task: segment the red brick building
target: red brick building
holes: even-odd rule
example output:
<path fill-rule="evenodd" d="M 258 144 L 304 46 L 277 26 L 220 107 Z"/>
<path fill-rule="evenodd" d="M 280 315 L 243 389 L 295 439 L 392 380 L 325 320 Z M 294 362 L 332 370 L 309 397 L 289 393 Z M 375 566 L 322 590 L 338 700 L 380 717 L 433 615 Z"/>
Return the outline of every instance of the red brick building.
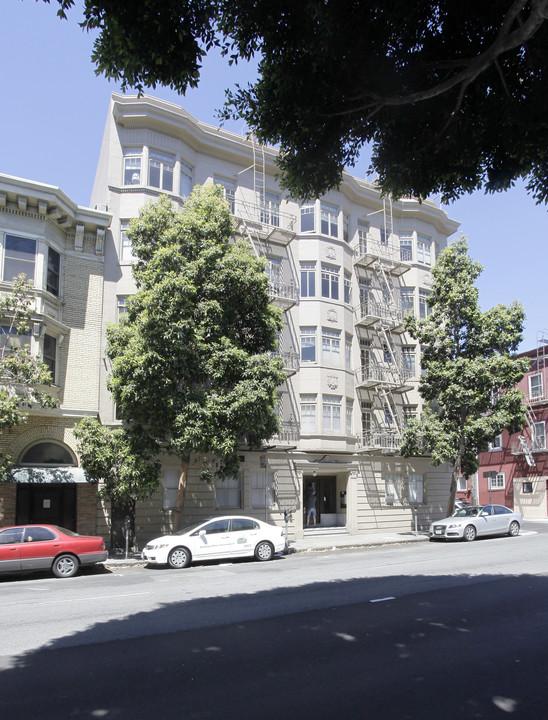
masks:
<path fill-rule="evenodd" d="M 493 440 L 487 451 L 480 453 L 478 474 L 473 493 L 470 481 L 459 489 L 457 496 L 476 502 L 502 504 L 520 511 L 525 519 L 548 518 L 548 451 L 546 439 L 546 426 L 548 422 L 548 333 L 540 335 L 537 349 L 522 353 L 520 357 L 530 357 L 530 368 L 517 387 L 524 392 L 527 412 L 527 424 L 520 432 L 512 434 L 505 430 Z"/>

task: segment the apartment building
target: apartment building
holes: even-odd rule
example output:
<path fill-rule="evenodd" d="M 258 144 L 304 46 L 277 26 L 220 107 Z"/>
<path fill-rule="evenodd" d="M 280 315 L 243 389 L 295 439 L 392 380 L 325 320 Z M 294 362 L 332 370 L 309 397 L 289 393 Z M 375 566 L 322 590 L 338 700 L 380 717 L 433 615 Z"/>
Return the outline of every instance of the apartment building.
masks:
<path fill-rule="evenodd" d="M 479 454 L 479 466 L 477 484 L 477 502 L 482 503 L 498 503 L 520 511 L 525 519 L 548 518 L 548 449 L 546 441 L 546 426 L 548 422 L 548 332 L 540 332 L 537 348 L 518 355 L 530 359 L 530 368 L 517 386 L 524 394 L 527 424 L 521 431 L 512 434 L 505 430 L 490 443 L 488 450 Z M 465 479 L 458 495 L 462 497 L 472 495 Z"/>
<path fill-rule="evenodd" d="M 316 488 L 319 528 L 338 528 L 340 532 L 359 533 L 386 528 L 404 531 L 427 524 L 446 504 L 449 481 L 448 467 L 432 467 L 427 458 L 403 459 L 398 453 L 405 422 L 422 411 L 417 385 L 420 374 L 420 348 L 402 329 L 406 313 L 426 315 L 432 265 L 459 225 L 432 201 L 402 200 L 394 203 L 382 198 L 375 185 L 346 173 L 340 187 L 312 202 L 300 203 L 281 189 L 276 179 L 276 149 L 259 145 L 252 139 L 197 121 L 181 107 L 149 96 L 112 95 L 90 204 L 113 215 L 105 240 L 103 322 L 115 321 L 125 309 L 126 298 L 135 290 L 132 278 L 132 248 L 126 230 L 144 203 L 165 193 L 180 207 L 195 184 L 220 184 L 234 217 L 234 235 L 243 237 L 266 262 L 272 300 L 284 310 L 284 326 L 279 338 L 279 351 L 285 362 L 286 380 L 279 392 L 280 432 L 257 453 L 242 445 L 240 475 L 209 486 L 191 473 L 187 486 L 182 519 L 185 524 L 209 515 L 238 511 L 281 524 L 288 518 L 290 534 L 299 538 L 306 532 L 304 508 L 308 488 Z M 172 528 L 179 473 L 177 458 L 165 457 L 161 489 L 149 502 L 138 506 L 136 532 L 138 543 Z M 102 423 L 116 424 L 116 410 L 105 385 L 109 367 L 102 363 L 99 409 Z"/>
<path fill-rule="evenodd" d="M 57 187 L 0 174 L 0 293 L 10 293 L 14 277 L 22 273 L 34 283 L 34 300 L 31 334 L 16 336 L 17 342 L 26 344 L 32 353 L 47 363 L 53 378 L 53 386 L 48 389 L 59 403 L 55 409 L 31 409 L 26 423 L 0 434 L 0 448 L 12 457 L 15 465 L 5 481 L 0 483 L 0 524 L 48 522 L 86 533 L 96 532 L 97 512 L 96 486 L 87 482 L 79 463 L 73 427 L 83 416 L 98 416 L 101 355 L 104 253 L 105 236 L 110 222 L 109 213 L 78 206 Z M 2 342 L 8 342 L 6 320 L 2 318 Z M 15 390 L 3 377 L 3 389 Z"/>

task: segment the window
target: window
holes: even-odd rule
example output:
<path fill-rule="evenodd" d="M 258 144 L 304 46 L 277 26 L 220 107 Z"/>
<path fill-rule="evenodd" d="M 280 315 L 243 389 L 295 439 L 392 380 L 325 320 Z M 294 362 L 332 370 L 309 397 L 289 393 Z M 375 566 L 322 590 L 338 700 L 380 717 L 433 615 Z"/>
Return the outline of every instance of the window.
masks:
<path fill-rule="evenodd" d="M 6 281 L 12 281 L 20 274 L 24 274 L 27 280 L 34 282 L 36 246 L 36 241 L 32 239 L 5 234 L 3 279 Z"/>
<path fill-rule="evenodd" d="M 342 397 L 340 396 L 323 395 L 322 400 L 323 430 L 325 432 L 340 432 L 341 428 L 341 405 Z"/>
<path fill-rule="evenodd" d="M 228 203 L 232 214 L 236 213 L 235 212 L 235 203 L 236 183 L 232 181 L 214 177 L 214 183 L 221 186 L 223 190 L 224 197 Z"/>
<path fill-rule="evenodd" d="M 402 346 L 402 364 L 404 375 L 408 378 L 415 377 L 416 373 L 416 355 L 414 346 Z"/>
<path fill-rule="evenodd" d="M 30 527 L 26 527 L 24 533 L 24 542 L 33 542 L 48 541 L 57 540 L 57 537 L 53 531 L 47 528 L 38 526 L 32 526 Z"/>
<path fill-rule="evenodd" d="M 0 531 L 0 545 L 12 544 L 21 542 L 23 534 L 23 528 L 17 528 L 13 529 L 8 529 Z"/>
<path fill-rule="evenodd" d="M 59 296 L 60 280 L 60 255 L 57 251 L 50 247 L 48 249 L 47 276 L 46 287 L 48 291 L 57 297 Z"/>
<path fill-rule="evenodd" d="M 392 425 L 393 421 L 393 416 L 392 411 L 389 404 L 385 403 L 383 408 L 384 414 L 384 419 L 385 425 L 390 426 Z"/>
<path fill-rule="evenodd" d="M 424 501 L 424 479 L 422 474 L 410 474 L 408 477 L 408 498 L 410 504 L 422 504 Z"/>
<path fill-rule="evenodd" d="M 118 295 L 117 298 L 117 320 L 127 313 L 127 304 L 128 296 L 124 295 Z"/>
<path fill-rule="evenodd" d="M 223 519 L 221 520 L 216 520 L 209 523 L 193 533 L 193 535 L 197 535 L 203 531 L 206 535 L 210 535 L 223 534 L 228 533 L 230 529 L 230 519 Z"/>
<path fill-rule="evenodd" d="M 329 365 L 340 366 L 340 331 L 326 328 L 322 328 L 322 363 Z"/>
<path fill-rule="evenodd" d="M 350 273 L 344 272 L 344 302 L 347 304 L 351 304 L 352 298 L 352 278 Z"/>
<path fill-rule="evenodd" d="M 151 151 L 149 158 L 149 185 L 164 190 L 172 192 L 173 190 L 174 156 L 156 151 Z"/>
<path fill-rule="evenodd" d="M 401 503 L 402 477 L 400 474 L 388 474 L 385 478 L 385 496 L 387 505 L 392 505 L 395 503 Z"/>
<path fill-rule="evenodd" d="M 393 363 L 393 355 L 390 346 L 386 343 L 382 343 L 383 356 L 383 360 L 386 364 L 390 364 L 389 365 Z"/>
<path fill-rule="evenodd" d="M 426 318 L 429 314 L 428 300 L 430 293 L 426 290 L 419 289 L 419 317 L 422 319 Z"/>
<path fill-rule="evenodd" d="M 322 297 L 338 300 L 339 298 L 339 268 L 323 263 L 321 264 L 321 291 Z"/>
<path fill-rule="evenodd" d="M 180 167 L 181 165 L 180 178 L 180 190 L 179 194 L 183 197 L 188 197 L 191 193 L 193 185 L 193 168 L 189 165 L 182 161 L 181 160 Z"/>
<path fill-rule="evenodd" d="M 343 238 L 345 242 L 349 242 L 349 217 L 345 212 L 343 215 Z"/>
<path fill-rule="evenodd" d="M 316 262 L 300 262 L 301 274 L 301 297 L 315 297 L 315 284 Z"/>
<path fill-rule="evenodd" d="M 403 424 L 405 428 L 413 419 L 414 421 L 417 417 L 417 405 L 403 405 Z"/>
<path fill-rule="evenodd" d="M 261 222 L 275 227 L 279 227 L 280 221 L 279 213 L 280 203 L 280 199 L 279 195 L 266 191 L 264 201 L 264 207 L 261 208 Z"/>
<path fill-rule="evenodd" d="M 274 503 L 274 473 L 269 472 L 266 469 L 262 470 L 251 472 L 251 484 L 252 488 L 251 499 L 251 504 L 253 508 L 273 507 Z"/>
<path fill-rule="evenodd" d="M 315 208 L 314 204 L 307 204 L 300 207 L 301 228 L 301 232 L 314 232 L 314 212 Z"/>
<path fill-rule="evenodd" d="M 126 220 L 122 220 L 120 224 L 121 239 L 120 242 L 120 263 L 130 263 L 136 260 L 132 250 L 132 240 L 128 237 L 127 232 L 129 228 L 130 221 Z"/>
<path fill-rule="evenodd" d="M 317 396 L 314 394 L 300 395 L 301 432 L 305 433 L 316 432 L 316 414 Z"/>
<path fill-rule="evenodd" d="M 259 525 L 256 521 L 246 518 L 233 518 L 231 528 L 232 532 L 252 532 L 260 529 Z M 263 505 L 264 507 L 264 500 Z"/>
<path fill-rule="evenodd" d="M 301 335 L 301 362 L 316 362 L 316 327 L 301 327 L 300 331 Z"/>
<path fill-rule="evenodd" d="M 533 491 L 533 485 L 532 481 L 524 481 L 523 484 L 523 493 L 526 494 L 531 494 Z"/>
<path fill-rule="evenodd" d="M 458 476 L 457 481 L 457 491 L 462 492 L 468 491 L 467 490 L 467 478 L 463 476 Z"/>
<path fill-rule="evenodd" d="M 501 434 L 496 435 L 492 441 L 488 443 L 488 450 L 491 451 L 497 451 L 502 450 L 502 433 L 499 433 Z"/>
<path fill-rule="evenodd" d="M 141 162 L 142 148 L 137 149 L 124 149 L 124 185 L 137 185 L 141 184 Z"/>
<path fill-rule="evenodd" d="M 365 433 L 371 431 L 372 425 L 372 402 L 361 401 L 360 408 L 361 406 L 361 417 L 362 431 Z"/>
<path fill-rule="evenodd" d="M 541 399 L 543 396 L 543 378 L 541 373 L 529 376 L 529 396 L 531 400 Z"/>
<path fill-rule="evenodd" d="M 411 288 L 402 288 L 400 291 L 401 304 L 402 312 L 404 316 L 414 314 L 414 290 Z"/>
<path fill-rule="evenodd" d="M 365 252 L 367 247 L 367 238 L 369 231 L 370 223 L 366 220 L 362 219 L 358 219 L 357 223 L 357 227 L 358 241 L 362 252 Z"/>
<path fill-rule="evenodd" d="M 45 441 L 36 443 L 25 450 L 20 459 L 19 464 L 30 465 L 60 465 L 75 466 L 75 460 L 67 448 L 57 443 Z"/>
<path fill-rule="evenodd" d="M 353 421 L 352 423 L 353 409 L 353 401 L 347 397 L 346 402 L 346 434 L 350 436 L 352 435 Z"/>
<path fill-rule="evenodd" d="M 535 422 L 533 425 L 533 450 L 542 450 L 546 448 L 545 421 Z"/>
<path fill-rule="evenodd" d="M 163 470 L 163 509 L 174 509 L 176 506 L 178 494 L 180 472 L 177 470 Z"/>
<path fill-rule="evenodd" d="M 353 339 L 352 335 L 346 334 L 345 339 L 345 369 L 350 370 L 352 367 L 352 347 Z"/>
<path fill-rule="evenodd" d="M 384 227 L 381 227 L 380 230 L 381 240 L 381 244 L 385 244 L 384 245 L 388 244 L 389 237 L 390 235 Z"/>
<path fill-rule="evenodd" d="M 18 334 L 13 327 L 10 332 L 10 326 L 1 326 L 0 331 L 1 331 L 0 338 L 0 351 L 2 357 L 6 357 L 11 349 L 29 347 L 31 338 L 30 333 L 24 334 Z"/>
<path fill-rule="evenodd" d="M 283 284 L 283 276 L 282 259 L 278 257 L 266 257 L 267 264 L 265 270 L 265 271 L 270 281 L 270 286 L 276 295 L 282 294 Z"/>
<path fill-rule="evenodd" d="M 241 508 L 241 502 L 240 477 L 229 477 L 223 478 L 217 477 L 215 485 L 216 491 L 217 508 Z"/>
<path fill-rule="evenodd" d="M 338 236 L 338 208 L 321 202 L 321 232 L 322 234 L 337 238 Z"/>
<path fill-rule="evenodd" d="M 418 235 L 417 242 L 417 261 L 427 265 L 431 265 L 431 239 L 425 236 Z"/>
<path fill-rule="evenodd" d="M 400 257 L 401 261 L 408 262 L 412 261 L 413 257 L 413 234 L 400 234 Z"/>
<path fill-rule="evenodd" d="M 56 357 L 56 338 L 46 334 L 43 341 L 43 361 L 51 373 L 52 383 L 55 383 Z"/>
<path fill-rule="evenodd" d="M 505 489 L 505 475 L 504 471 L 499 473 L 493 473 L 489 475 L 489 489 L 493 490 L 496 489 Z"/>

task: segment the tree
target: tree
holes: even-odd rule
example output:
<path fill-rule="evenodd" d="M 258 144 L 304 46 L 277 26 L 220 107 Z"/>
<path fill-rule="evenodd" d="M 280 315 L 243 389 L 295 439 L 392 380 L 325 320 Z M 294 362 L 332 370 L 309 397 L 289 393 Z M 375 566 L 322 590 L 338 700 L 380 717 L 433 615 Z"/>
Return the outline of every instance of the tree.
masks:
<path fill-rule="evenodd" d="M 111 547 L 123 547 L 125 538 L 124 529 L 124 519 L 130 517 L 130 546 L 134 545 L 136 501 L 148 499 L 157 488 L 161 464 L 155 457 L 157 447 L 147 437 L 135 429 L 126 426 L 114 428 L 103 426 L 97 419 L 88 417 L 83 419 L 75 428 L 74 432 L 77 439 L 81 465 L 90 481 L 103 483 L 98 494 L 111 501 Z"/>
<path fill-rule="evenodd" d="M 56 407 L 56 400 L 45 388 L 53 382 L 48 366 L 30 353 L 30 337 L 34 299 L 32 283 L 22 274 L 14 278 L 11 290 L 0 293 L 0 317 L 2 321 L 0 331 L 0 433 L 27 422 L 28 410 L 35 406 L 45 409 Z M 11 457 L 5 453 L 0 453 L 0 472 L 4 474 L 11 464 Z"/>
<path fill-rule="evenodd" d="M 454 465 L 447 511 L 448 515 L 452 512 L 457 484 L 457 477 L 461 474 L 468 477 L 478 470 L 478 455 L 505 427 L 512 433 L 524 426 L 525 420 L 523 394 L 514 387 L 528 369 L 528 359 L 513 356 L 521 340 L 524 317 L 523 307 L 517 301 L 508 306 L 499 305 L 483 313 L 478 306 L 478 292 L 474 284 L 482 269 L 481 265 L 469 258 L 466 238 L 461 237 L 442 252 L 432 271 L 433 277 L 432 291 L 428 301 L 429 315 L 423 319 L 407 316 L 406 329 L 422 346 L 421 365 L 423 374 L 419 386 L 421 396 L 429 405 L 420 419 L 410 422 L 404 433 L 402 452 L 405 458 L 430 453 L 434 466 L 446 461 Z"/>
<path fill-rule="evenodd" d="M 263 143 L 279 144 L 283 181 L 296 197 L 314 197 L 339 183 L 345 165 L 352 165 L 364 143 L 373 143 L 372 166 L 385 193 L 423 197 L 440 192 L 445 202 L 482 187 L 491 192 L 510 188 L 517 178 L 527 178 L 529 190 L 539 202 L 548 202 L 548 123 L 543 102 L 548 90 L 546 59 L 548 0 L 513 0 L 479 3 L 468 0 L 434 0 L 359 2 L 352 0 L 229 0 L 85 0 L 83 27 L 98 32 L 92 57 L 99 73 L 138 90 L 164 84 L 182 93 L 198 84 L 202 57 L 216 44 L 232 62 L 259 57 L 259 76 L 256 83 L 230 91 L 224 114 L 242 116 Z M 62 18 L 75 0 L 57 0 Z"/>
<path fill-rule="evenodd" d="M 121 416 L 163 450 L 176 454 L 182 461 L 176 517 L 180 514 L 191 457 L 205 480 L 237 473 L 242 442 L 255 449 L 277 432 L 277 389 L 284 379 L 282 359 L 271 356 L 277 345 L 276 334 L 281 327 L 281 312 L 270 303 L 264 261 L 255 257 L 248 243 L 230 241 L 233 232 L 230 211 L 219 187 L 196 187 L 180 213 L 165 196 L 143 208 L 129 230 L 137 260 L 133 269 L 138 292 L 129 298 L 127 313 L 121 321 L 107 329 L 107 354 L 113 363 L 109 386 Z"/>

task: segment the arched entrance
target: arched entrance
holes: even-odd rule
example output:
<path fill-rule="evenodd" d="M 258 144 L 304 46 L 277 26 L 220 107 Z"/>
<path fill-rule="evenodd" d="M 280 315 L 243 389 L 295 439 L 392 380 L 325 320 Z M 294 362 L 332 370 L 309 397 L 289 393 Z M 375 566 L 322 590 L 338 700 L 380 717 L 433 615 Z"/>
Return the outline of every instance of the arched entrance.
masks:
<path fill-rule="evenodd" d="M 33 444 L 24 450 L 19 459 L 17 466 L 10 471 L 10 479 L 17 483 L 16 504 L 16 524 L 44 523 L 57 525 L 76 531 L 77 507 L 76 483 L 86 481 L 83 471 L 76 467 L 76 458 L 66 446 L 50 440 Z"/>

